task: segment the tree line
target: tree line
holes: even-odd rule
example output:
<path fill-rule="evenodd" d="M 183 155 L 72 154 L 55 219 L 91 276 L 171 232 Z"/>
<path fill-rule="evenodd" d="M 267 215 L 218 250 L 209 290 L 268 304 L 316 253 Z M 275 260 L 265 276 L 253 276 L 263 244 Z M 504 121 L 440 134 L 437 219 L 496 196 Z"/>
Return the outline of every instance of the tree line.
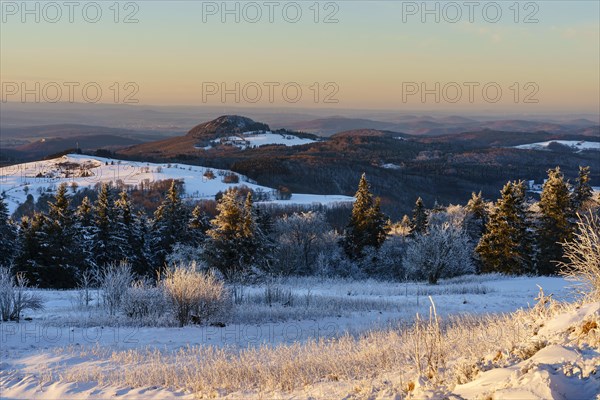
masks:
<path fill-rule="evenodd" d="M 411 214 L 394 223 L 381 211 L 380 199 L 373 194 L 366 176 L 361 177 L 349 220 L 345 229 L 333 229 L 321 211 L 298 211 L 275 217 L 275 213 L 255 205 L 252 191 L 232 188 L 219 196 L 214 217 L 209 216 L 202 203 L 191 205 L 182 199 L 183 189 L 181 182 L 173 181 L 153 215 L 148 215 L 135 206 L 127 190 L 119 191 L 107 184 L 100 186 L 93 202 L 87 196 L 75 207 L 65 185 L 59 186 L 46 211 L 36 212 L 17 221 L 10 219 L 6 203 L 0 198 L 0 265 L 12 265 L 15 270 L 24 273 L 29 281 L 42 287 L 68 288 L 75 287 L 84 273 L 126 260 L 137 275 L 152 277 L 167 265 L 194 261 L 198 269 L 217 270 L 227 281 L 255 279 L 265 274 L 302 275 L 322 274 L 387 279 L 425 279 L 434 284 L 438 279 L 465 273 L 484 272 L 552 275 L 558 272 L 557 262 L 563 261 L 562 244 L 575 234 L 576 215 L 587 211 L 598 212 L 598 205 L 590 185 L 589 168 L 582 166 L 573 188 L 565 179 L 559 168 L 550 169 L 538 203 L 529 198 L 523 181 L 507 182 L 498 201 L 488 202 L 475 192 L 465 206 L 443 206 L 436 204 L 429 210 L 419 197 Z"/>

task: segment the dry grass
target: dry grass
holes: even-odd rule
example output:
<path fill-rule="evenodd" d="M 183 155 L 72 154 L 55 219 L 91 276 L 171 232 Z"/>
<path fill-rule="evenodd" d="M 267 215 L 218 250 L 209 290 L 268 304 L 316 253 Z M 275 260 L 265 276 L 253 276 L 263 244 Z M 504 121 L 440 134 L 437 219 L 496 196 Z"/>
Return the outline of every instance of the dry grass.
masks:
<path fill-rule="evenodd" d="M 103 348 L 82 350 L 66 349 L 61 350 L 97 359 L 93 368 L 71 368 L 62 372 L 62 378 L 68 381 L 97 381 L 101 384 L 122 385 L 135 387 L 160 386 L 186 390 L 201 394 L 228 393 L 251 390 L 262 392 L 275 390 L 290 391 L 320 382 L 333 382 L 375 379 L 385 373 L 394 373 L 396 381 L 405 382 L 403 390 L 410 391 L 415 381 L 433 388 L 452 387 L 457 383 L 471 380 L 479 372 L 500 364 L 520 351 L 525 353 L 524 342 L 535 333 L 538 322 L 563 309 L 558 303 L 548 301 L 538 307 L 505 315 L 455 317 L 443 320 L 437 316 L 433 307 L 429 319 L 418 319 L 414 324 L 366 334 L 358 338 L 347 336 L 335 339 L 310 340 L 304 343 L 237 350 L 207 346 L 192 346 L 173 352 L 152 349 L 119 351 Z M 484 360 L 481 355 L 496 354 L 493 360 Z M 509 348 L 512 354 L 503 354 Z"/>

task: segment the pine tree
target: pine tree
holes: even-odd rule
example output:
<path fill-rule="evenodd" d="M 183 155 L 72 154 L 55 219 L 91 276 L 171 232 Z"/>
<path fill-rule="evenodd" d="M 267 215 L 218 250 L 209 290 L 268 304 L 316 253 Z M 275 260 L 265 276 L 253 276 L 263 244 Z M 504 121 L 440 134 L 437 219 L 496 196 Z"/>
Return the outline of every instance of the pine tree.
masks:
<path fill-rule="evenodd" d="M 207 231 L 208 239 L 205 245 L 205 250 L 204 254 L 208 263 L 222 272 L 227 279 L 236 279 L 247 273 L 256 261 L 256 257 L 261 254 L 257 237 L 257 227 L 255 215 L 252 211 L 252 199 L 250 194 L 246 199 L 245 203 L 240 202 L 238 190 L 232 189 L 225 192 L 217 204 L 217 216 L 211 221 L 212 227 Z"/>
<path fill-rule="evenodd" d="M 41 257 L 43 250 L 41 242 L 41 237 L 43 236 L 42 229 L 45 219 L 41 213 L 36 213 L 31 217 L 24 216 L 21 219 L 20 227 L 18 231 L 19 252 L 15 262 L 17 271 L 25 273 L 27 278 L 31 284 L 38 285 L 42 284 L 43 272 L 41 277 L 40 273 L 43 265 L 40 264 Z"/>
<path fill-rule="evenodd" d="M 193 210 L 190 219 L 188 223 L 188 227 L 190 239 L 190 245 L 195 246 L 199 246 L 206 238 L 206 233 L 210 227 L 210 220 L 206 214 L 198 204 Z"/>
<path fill-rule="evenodd" d="M 174 243 L 185 243 L 189 237 L 188 227 L 189 215 L 188 211 L 183 204 L 178 187 L 178 183 L 173 180 L 165 198 L 154 214 L 152 249 L 155 256 L 155 266 L 161 268 L 164 264 L 166 257 L 172 250 Z"/>
<path fill-rule="evenodd" d="M 115 215 L 113 236 L 119 249 L 120 259 L 128 261 L 134 270 L 138 270 L 137 263 L 138 265 L 137 255 L 135 251 L 136 243 L 139 239 L 135 231 L 136 226 L 132 212 L 132 206 L 126 190 L 120 192 L 119 197 L 114 203 L 114 217 Z"/>
<path fill-rule="evenodd" d="M 378 249 L 384 241 L 388 231 L 387 218 L 380 210 L 380 199 L 374 200 L 365 173 L 361 177 L 355 197 L 351 217 L 345 232 L 345 236 L 342 239 L 341 244 L 347 256 L 352 259 L 358 259 L 363 257 L 363 249 L 367 246 L 372 246 Z"/>
<path fill-rule="evenodd" d="M 108 184 L 102 184 L 96 201 L 94 207 L 94 219 L 92 256 L 95 265 L 102 267 L 108 264 L 120 261 L 121 256 L 119 252 L 118 242 L 114 239 L 113 231 L 115 224 L 115 214 L 113 197 Z"/>
<path fill-rule="evenodd" d="M 529 219 L 525 197 L 525 183 L 521 182 L 508 182 L 501 191 L 501 198 L 497 201 L 495 209 L 491 214 L 485 230 L 485 234 L 481 238 L 476 249 L 482 263 L 481 270 L 485 272 L 500 272 L 512 274 L 520 274 L 532 272 L 533 266 L 533 245 Z"/>
<path fill-rule="evenodd" d="M 428 219 L 427 211 L 422 200 L 420 196 L 416 201 L 415 206 L 413 210 L 412 224 L 411 229 L 411 234 L 423 234 L 426 232 Z"/>
<path fill-rule="evenodd" d="M 571 213 L 571 202 L 569 189 L 568 185 L 565 181 L 559 167 L 548 171 L 548 178 L 544 184 L 539 205 L 541 214 L 539 228 L 537 234 L 539 251 L 538 272 L 544 275 L 552 275 L 558 272 L 557 262 L 564 261 L 563 256 L 563 248 L 561 244 L 571 239 L 573 231 L 572 225 L 570 221 Z"/>
<path fill-rule="evenodd" d="M 81 260 L 80 269 L 82 272 L 93 267 L 94 263 L 93 258 L 93 253 L 94 219 L 92 204 L 87 196 L 85 196 L 75 213 L 75 225 L 77 233 L 76 236 L 79 244 L 79 249 L 81 256 Z"/>
<path fill-rule="evenodd" d="M 40 239 L 42 251 L 40 263 L 44 268 L 41 285 L 60 288 L 68 288 L 74 286 L 77 265 L 82 261 L 77 259 L 78 254 L 78 243 L 74 240 L 75 236 L 75 227 L 69 198 L 67 194 L 67 186 L 63 183 L 58 188 L 53 202 L 48 202 L 49 208 L 49 212 L 42 225 L 41 232 L 43 234 Z"/>
<path fill-rule="evenodd" d="M 486 205 L 481 192 L 477 193 L 473 192 L 471 198 L 468 202 L 466 207 L 468 214 L 465 223 L 465 229 L 470 238 L 476 242 L 481 238 L 485 230 L 485 226 L 489 217 L 486 207 Z"/>
<path fill-rule="evenodd" d="M 588 165 L 584 167 L 580 166 L 579 168 L 579 172 L 575 187 L 571 196 L 572 205 L 572 209 L 575 213 L 583 211 L 586 204 L 593 196 L 593 190 L 590 184 L 590 169 Z"/>
<path fill-rule="evenodd" d="M 11 263 L 17 252 L 17 233 L 16 228 L 13 223 L 9 218 L 8 207 L 3 196 L 0 196 L 0 266 L 6 266 Z"/>

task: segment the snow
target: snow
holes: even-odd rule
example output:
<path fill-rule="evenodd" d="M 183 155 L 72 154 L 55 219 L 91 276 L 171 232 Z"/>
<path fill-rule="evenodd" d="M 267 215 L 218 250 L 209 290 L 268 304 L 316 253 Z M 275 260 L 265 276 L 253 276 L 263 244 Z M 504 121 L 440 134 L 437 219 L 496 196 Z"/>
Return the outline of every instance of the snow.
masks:
<path fill-rule="evenodd" d="M 235 146 L 241 149 L 252 148 L 267 145 L 276 145 L 295 146 L 308 144 L 316 142 L 315 140 L 297 137 L 297 136 L 288 134 L 274 133 L 270 131 L 259 131 L 255 132 L 246 132 L 238 136 L 232 136 L 220 138 L 210 141 L 216 145 L 230 145 Z M 196 147 L 200 149 L 209 150 L 212 146 L 207 146 L 205 147 Z"/>
<path fill-rule="evenodd" d="M 504 368 L 496 368 L 482 373 L 473 381 L 456 387 L 453 393 L 467 399 L 483 398 L 504 399 L 595 399 L 600 395 L 600 379 L 595 372 L 600 364 L 600 349 L 596 346 L 581 346 L 567 333 L 587 320 L 598 319 L 600 315 L 600 303 L 590 303 L 577 310 L 566 312 L 544 323 L 537 335 L 536 339 L 548 344 L 529 358 Z"/>
<path fill-rule="evenodd" d="M 75 306 L 76 291 L 38 290 L 45 301 L 46 310 L 26 313 L 32 320 L 19 323 L 0 323 L 0 383 L 2 398 L 59 398 L 63 399 L 120 397 L 125 398 L 195 398 L 192 394 L 158 385 L 149 387 L 115 386 L 109 382 L 83 381 L 76 383 L 62 377 L 82 371 L 99 369 L 112 369 L 118 361 L 111 357 L 112 351 L 133 350 L 188 351 L 188 346 L 213 347 L 241 350 L 250 347 L 287 345 L 313 338 L 328 338 L 348 333 L 354 335 L 370 330 L 383 329 L 400 321 L 412 320 L 416 312 L 426 316 L 430 305 L 426 297 L 429 289 L 441 315 L 449 314 L 508 312 L 533 304 L 540 285 L 560 299 L 569 299 L 568 283 L 562 278 L 540 277 L 509 278 L 498 275 L 483 275 L 443 281 L 437 286 L 415 283 L 340 280 L 317 278 L 292 278 L 275 283 L 285 290 L 292 289 L 298 296 L 310 289 L 313 296 L 323 296 L 326 301 L 344 304 L 350 299 L 374 301 L 374 308 L 369 311 L 338 310 L 327 316 L 271 321 L 262 314 L 257 322 L 231 323 L 222 328 L 213 326 L 163 327 L 138 327 L 112 323 L 95 316 L 93 310 L 84 311 Z M 491 387 L 501 387 L 508 390 L 508 384 L 516 378 L 517 366 L 483 373 L 478 378 L 478 383 L 459 386 L 456 391 L 468 399 Z M 579 320 L 581 316 L 593 314 L 597 309 L 585 308 L 573 317 L 568 315 L 548 323 L 539 335 L 553 335 Z M 579 360 L 571 349 L 549 349 L 531 360 L 541 364 L 552 362 L 565 363 Z M 458 294 L 461 288 L 468 288 L 481 284 L 489 290 L 484 294 Z M 531 375 L 531 380 L 538 379 L 540 398 L 548 398 L 543 386 L 544 376 Z M 511 396 L 521 398 L 532 391 L 522 387 L 527 382 L 520 380 L 521 392 L 514 391 Z M 258 293 L 265 288 L 248 286 L 245 294 Z M 591 384 L 581 393 L 589 393 L 596 388 Z M 251 397 L 257 394 L 245 393 L 241 397 Z M 130 362 L 135 363 L 135 356 L 132 352 Z M 342 398 L 326 390 L 333 397 Z"/>
<path fill-rule="evenodd" d="M 547 150 L 549 145 L 552 143 L 558 143 L 562 145 L 570 147 L 575 150 L 579 151 L 586 150 L 591 150 L 600 151 L 600 142 L 579 141 L 559 140 L 554 140 L 550 141 L 540 142 L 516 146 L 514 147 L 519 149 L 540 150 Z"/>
<path fill-rule="evenodd" d="M 26 163 L 0 168 L 0 192 L 5 194 L 10 213 L 14 212 L 18 206 L 26 200 L 28 192 L 36 202 L 41 193 L 52 192 L 62 183 L 77 184 L 77 190 L 84 188 L 94 188 L 95 184 L 121 181 L 126 185 L 138 185 L 145 180 L 152 182 L 171 179 L 183 180 L 185 184 L 185 197 L 196 199 L 212 199 L 220 191 L 224 191 L 231 187 L 244 185 L 252 189 L 274 194 L 274 189 L 253 183 L 244 176 L 237 174 L 240 179 L 238 184 L 228 184 L 221 181 L 222 175 L 235 173 L 225 170 L 212 169 L 216 177 L 212 180 L 204 177 L 204 173 L 211 168 L 184 164 L 168 163 L 161 164 L 129 161 L 82 155 L 70 154 L 55 159 Z M 340 195 L 293 194 L 290 200 L 273 200 L 273 204 L 328 204 L 353 201 L 352 197 Z"/>

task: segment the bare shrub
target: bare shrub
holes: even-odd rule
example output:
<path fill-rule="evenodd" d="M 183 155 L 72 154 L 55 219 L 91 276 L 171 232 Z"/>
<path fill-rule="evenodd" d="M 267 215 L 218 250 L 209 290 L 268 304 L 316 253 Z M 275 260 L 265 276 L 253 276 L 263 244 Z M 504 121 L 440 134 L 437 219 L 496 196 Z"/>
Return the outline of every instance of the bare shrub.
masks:
<path fill-rule="evenodd" d="M 77 274 L 77 304 L 81 307 L 87 309 L 90 305 L 93 299 L 92 292 L 93 288 L 97 286 L 96 278 L 95 274 L 93 270 L 87 270 Z"/>
<path fill-rule="evenodd" d="M 125 295 L 134 278 L 130 264 L 126 262 L 121 262 L 118 264 L 110 264 L 106 266 L 99 271 L 97 280 L 101 289 L 103 304 L 111 316 L 116 314 L 116 313 L 120 308 Z"/>
<path fill-rule="evenodd" d="M 0 316 L 2 321 L 19 321 L 22 313 L 25 309 L 35 310 L 39 310 L 43 309 L 43 303 L 40 297 L 32 293 L 26 292 L 28 281 L 23 274 L 19 273 L 13 276 L 9 268 L 2 266 L 0 269 Z"/>
<path fill-rule="evenodd" d="M 193 322 L 202 323 L 226 310 L 231 303 L 228 290 L 224 287 L 224 283 L 211 272 L 197 272 L 191 265 L 181 264 L 167 269 L 160 280 L 160 284 L 163 289 L 176 319 L 181 327 Z"/>
<path fill-rule="evenodd" d="M 588 215 L 580 216 L 577 225 L 577 232 L 574 236 L 573 240 L 563 244 L 564 255 L 568 262 L 562 262 L 558 264 L 561 268 L 561 273 L 569 279 L 580 282 L 589 296 L 595 299 L 600 299 L 600 216 L 591 213 Z"/>

